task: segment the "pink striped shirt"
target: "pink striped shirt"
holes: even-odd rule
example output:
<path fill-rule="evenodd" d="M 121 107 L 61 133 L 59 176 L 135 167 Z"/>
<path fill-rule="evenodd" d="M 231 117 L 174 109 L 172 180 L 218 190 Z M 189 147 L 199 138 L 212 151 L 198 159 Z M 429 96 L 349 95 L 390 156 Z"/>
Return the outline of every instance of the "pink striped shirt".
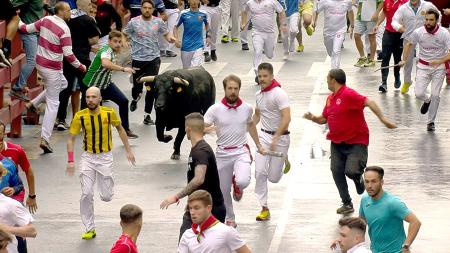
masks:
<path fill-rule="evenodd" d="M 32 33 L 39 32 L 40 37 L 39 38 L 36 59 L 36 63 L 40 66 L 51 69 L 60 70 L 63 68 L 63 57 L 72 65 L 76 68 L 79 68 L 81 64 L 72 51 L 72 43 L 70 30 L 64 20 L 55 15 L 53 16 L 47 16 L 31 24 L 27 25 L 21 22 L 19 29 L 21 32 L 28 33 Z"/>

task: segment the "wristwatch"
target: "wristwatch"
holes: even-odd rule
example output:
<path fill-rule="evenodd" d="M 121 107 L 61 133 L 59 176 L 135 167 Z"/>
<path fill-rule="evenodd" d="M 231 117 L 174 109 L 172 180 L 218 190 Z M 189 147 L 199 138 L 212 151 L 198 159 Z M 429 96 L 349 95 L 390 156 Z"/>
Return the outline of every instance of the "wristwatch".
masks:
<path fill-rule="evenodd" d="M 29 195 L 28 197 L 31 199 L 35 199 L 36 197 L 36 195 Z"/>
<path fill-rule="evenodd" d="M 402 246 L 402 250 L 410 250 L 410 245 L 406 244 L 403 244 Z"/>

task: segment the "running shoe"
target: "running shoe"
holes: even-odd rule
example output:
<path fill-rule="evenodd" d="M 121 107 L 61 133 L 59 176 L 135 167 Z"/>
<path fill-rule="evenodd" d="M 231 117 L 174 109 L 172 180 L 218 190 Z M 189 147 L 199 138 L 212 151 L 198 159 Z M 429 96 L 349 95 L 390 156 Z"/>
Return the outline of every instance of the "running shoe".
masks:
<path fill-rule="evenodd" d="M 95 230 L 92 230 L 88 231 L 82 234 L 82 239 L 87 240 L 88 240 L 92 239 L 96 237 L 96 232 Z"/>
<path fill-rule="evenodd" d="M 0 62 L 1 62 L 8 66 L 9 67 L 13 66 L 12 65 L 11 63 L 4 52 L 2 51 L 4 50 L 0 49 Z"/>
<path fill-rule="evenodd" d="M 304 46 L 305 45 L 301 44 L 297 46 L 296 52 L 303 52 L 304 50 Z"/>
<path fill-rule="evenodd" d="M 369 58 L 368 57 L 366 61 L 363 66 L 364 67 L 374 67 L 375 65 L 375 61 Z"/>
<path fill-rule="evenodd" d="M 400 89 L 401 83 L 400 79 L 396 79 L 394 83 L 394 88 L 398 89 L 399 87 Z"/>
<path fill-rule="evenodd" d="M 431 100 L 427 102 L 422 103 L 424 104 L 422 105 L 420 110 L 421 114 L 426 114 L 428 112 L 430 104 L 431 104 Z"/>
<path fill-rule="evenodd" d="M 176 57 L 177 55 L 175 52 L 167 50 L 165 56 L 168 57 Z"/>
<path fill-rule="evenodd" d="M 367 59 L 366 57 L 360 57 L 359 59 L 358 57 L 357 63 L 354 64 L 355 67 L 364 67 L 365 64 Z"/>
<path fill-rule="evenodd" d="M 228 43 L 229 41 L 229 36 L 227 35 L 223 35 L 221 41 L 223 43 Z"/>
<path fill-rule="evenodd" d="M 235 43 L 238 42 L 239 42 L 239 38 L 232 38 L 231 41 Z"/>
<path fill-rule="evenodd" d="M 165 57 L 166 55 L 166 50 L 160 50 L 160 57 Z"/>
<path fill-rule="evenodd" d="M 211 57 L 212 61 L 217 61 L 217 59 L 216 50 L 211 50 Z"/>
<path fill-rule="evenodd" d="M 310 26 L 306 27 L 306 31 L 309 36 L 313 36 L 312 35 L 314 31 L 314 27 L 313 29 L 312 25 L 308 25 Z"/>
<path fill-rule="evenodd" d="M 153 125 L 155 124 L 153 120 L 151 118 L 150 114 L 148 114 L 144 116 L 143 124 L 144 123 L 146 125 Z"/>
<path fill-rule="evenodd" d="M 378 90 L 383 93 L 386 93 L 387 91 L 387 85 L 384 83 L 382 83 L 379 87 L 379 89 Z"/>
<path fill-rule="evenodd" d="M 283 41 L 281 34 L 282 33 L 279 33 L 277 39 L 277 43 L 282 43 Z"/>
<path fill-rule="evenodd" d="M 47 141 L 43 138 L 41 138 L 40 145 L 39 145 L 42 150 L 43 150 L 45 154 L 49 153 L 53 153 L 53 150 L 48 142 L 49 141 Z"/>
<path fill-rule="evenodd" d="M 126 130 L 126 133 L 129 139 L 137 139 L 138 137 L 138 135 L 137 135 L 130 130 Z"/>
<path fill-rule="evenodd" d="M 245 51 L 249 50 L 249 48 L 248 43 L 242 43 L 242 50 Z"/>
<path fill-rule="evenodd" d="M 236 182 L 235 177 L 234 175 L 232 179 L 233 193 L 233 199 L 236 201 L 240 201 L 242 198 L 243 194 L 243 190 L 240 189 Z"/>
<path fill-rule="evenodd" d="M 235 228 L 237 227 L 237 224 L 232 219 L 228 219 L 225 221 L 225 225 Z"/>
<path fill-rule="evenodd" d="M 434 122 L 430 122 L 432 123 L 428 123 L 427 126 L 427 131 L 434 132 L 435 130 L 435 126 Z"/>
<path fill-rule="evenodd" d="M 287 157 L 286 156 L 285 162 L 285 166 L 283 172 L 285 174 L 286 174 L 290 171 L 291 167 L 290 161 L 289 161 Z"/>
<path fill-rule="evenodd" d="M 210 62 L 211 61 L 211 57 L 209 53 L 210 52 L 204 52 L 205 62 Z"/>
<path fill-rule="evenodd" d="M 256 217 L 256 221 L 265 221 L 270 220 L 270 212 L 269 210 L 265 210 L 263 209 Z"/>
<path fill-rule="evenodd" d="M 349 214 L 354 212 L 354 209 L 352 204 L 344 205 L 344 203 L 341 207 L 336 210 L 337 214 L 345 214 L 343 215 Z"/>
<path fill-rule="evenodd" d="M 29 97 L 25 95 L 22 90 L 17 90 L 11 89 L 9 93 L 9 96 L 14 97 L 25 102 L 29 102 L 31 100 L 28 98 Z"/>
<path fill-rule="evenodd" d="M 69 129 L 70 127 L 66 122 L 61 120 L 61 121 L 58 122 L 57 129 L 59 131 L 64 131 Z"/>
<path fill-rule="evenodd" d="M 137 103 L 138 101 L 133 99 L 130 104 L 130 111 L 133 112 L 137 109 Z"/>
<path fill-rule="evenodd" d="M 408 82 L 405 82 L 401 88 L 401 93 L 404 94 L 408 93 L 410 87 L 412 83 Z"/>

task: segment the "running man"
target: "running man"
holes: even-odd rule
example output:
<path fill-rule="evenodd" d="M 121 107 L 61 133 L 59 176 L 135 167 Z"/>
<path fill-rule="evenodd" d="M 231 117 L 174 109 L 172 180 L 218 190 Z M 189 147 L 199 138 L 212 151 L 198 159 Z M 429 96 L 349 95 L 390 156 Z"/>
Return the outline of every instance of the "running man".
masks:
<path fill-rule="evenodd" d="M 277 183 L 280 181 L 283 174 L 288 172 L 290 166 L 287 157 L 290 141 L 288 128 L 291 118 L 290 109 L 290 105 L 287 93 L 281 89 L 281 85 L 274 79 L 273 70 L 273 66 L 269 63 L 261 63 L 258 67 L 258 78 L 262 89 L 256 93 L 256 106 L 255 113 L 253 117 L 253 124 L 257 125 L 261 120 L 261 131 L 259 134 L 259 138 L 262 145 L 260 152 L 256 153 L 255 164 L 255 173 L 256 181 L 255 190 L 256 196 L 262 208 L 261 212 L 256 217 L 256 221 L 264 221 L 270 219 L 270 212 L 268 206 L 268 182 Z M 282 153 L 283 157 L 278 157 L 266 155 L 265 150 Z M 284 171 L 282 167 L 286 164 Z"/>
<path fill-rule="evenodd" d="M 111 201 L 114 193 L 113 189 L 114 185 L 112 174 L 113 165 L 112 144 L 112 135 L 111 126 L 116 127 L 120 138 L 125 148 L 127 160 L 135 166 L 135 159 L 128 141 L 127 135 L 114 109 L 100 105 L 102 99 L 100 89 L 96 87 L 90 87 L 86 92 L 86 102 L 88 107 L 76 113 L 74 118 L 71 123 L 70 132 L 67 144 L 68 159 L 67 172 L 68 176 L 73 176 L 75 168 L 74 151 L 75 138 L 83 129 L 83 152 L 81 156 L 80 167 L 80 179 L 82 191 L 80 202 L 80 210 L 82 222 L 86 228 L 86 232 L 82 234 L 82 239 L 93 239 L 96 235 L 94 220 L 94 184 L 97 182 L 101 200 L 107 202 Z"/>
<path fill-rule="evenodd" d="M 312 36 L 314 29 L 311 24 L 312 22 L 313 13 L 314 7 L 314 0 L 299 0 L 299 13 L 298 28 L 299 32 L 297 34 L 296 38 L 298 42 L 298 45 L 296 51 L 299 52 L 303 52 L 304 50 L 303 40 L 302 35 L 302 31 L 301 27 L 303 26 L 305 28 L 306 32 L 309 36 Z M 303 20 L 303 24 L 302 26 L 302 22 Z"/>
<path fill-rule="evenodd" d="M 208 22 L 210 30 L 208 34 L 210 39 L 210 43 L 204 48 L 205 62 L 209 62 L 212 60 L 217 61 L 216 47 L 216 43 L 221 20 L 221 10 L 219 6 L 220 4 L 220 0 L 202 0 L 202 4 L 200 10 L 207 14 Z"/>
<path fill-rule="evenodd" d="M 435 131 L 435 121 L 440 100 L 440 92 L 447 72 L 450 72 L 450 34 L 447 29 L 443 28 L 438 24 L 439 16 L 439 12 L 433 8 L 426 11 L 425 22 L 425 26 L 419 28 L 414 31 L 409 38 L 403 53 L 403 60 L 398 64 L 405 67 L 410 57 L 414 57 L 410 53 L 414 48 L 415 43 L 419 45 L 419 60 L 417 66 L 415 92 L 416 97 L 424 102 L 420 110 L 422 114 L 428 113 L 427 131 Z M 431 82 L 431 96 L 427 95 L 427 88 Z"/>
<path fill-rule="evenodd" d="M 258 67 L 261 63 L 263 59 L 263 54 L 272 59 L 274 54 L 275 32 L 275 26 L 273 20 L 274 12 L 281 14 L 279 16 L 281 27 L 281 31 L 286 34 L 288 30 L 287 28 L 285 11 L 280 3 L 275 0 L 250 0 L 244 4 L 242 14 L 241 30 L 247 29 L 247 15 L 250 15 L 250 21 L 253 27 L 252 37 L 254 50 L 253 61 L 253 66 L 256 77 L 255 78 L 255 82 L 259 85 L 258 74 Z"/>
<path fill-rule="evenodd" d="M 233 200 L 240 201 L 242 197 L 244 189 L 250 184 L 251 176 L 251 168 L 252 158 L 250 149 L 247 143 L 247 133 L 249 133 L 258 148 L 259 152 L 265 153 L 260 143 L 256 127 L 252 119 L 253 109 L 250 105 L 239 98 L 239 93 L 241 86 L 241 82 L 240 78 L 234 75 L 229 75 L 223 81 L 223 85 L 225 93 L 225 97 L 219 102 L 210 107 L 205 114 L 205 127 L 210 129 L 215 128 L 217 135 L 217 143 L 216 158 L 218 169 L 221 189 L 226 209 L 226 217 L 225 224 L 236 228 L 235 217 L 231 195 L 231 186 L 233 186 Z"/>
<path fill-rule="evenodd" d="M 287 21 L 286 21 L 288 28 L 288 33 L 283 37 L 284 59 L 287 60 L 289 56 L 290 53 L 295 51 L 295 41 L 296 37 L 299 32 L 299 0 L 286 0 L 286 17 Z"/>
<path fill-rule="evenodd" d="M 353 35 L 354 23 L 354 14 L 352 8 L 352 0 L 322 0 L 317 2 L 315 11 L 313 17 L 312 27 L 316 28 L 318 16 L 321 11 L 324 11 L 324 19 L 325 21 L 323 30 L 324 42 L 328 54 L 331 58 L 331 69 L 337 69 L 340 65 L 341 51 L 347 29 L 347 14 L 350 21 L 350 26 L 349 30 L 350 38 L 351 39 Z"/>

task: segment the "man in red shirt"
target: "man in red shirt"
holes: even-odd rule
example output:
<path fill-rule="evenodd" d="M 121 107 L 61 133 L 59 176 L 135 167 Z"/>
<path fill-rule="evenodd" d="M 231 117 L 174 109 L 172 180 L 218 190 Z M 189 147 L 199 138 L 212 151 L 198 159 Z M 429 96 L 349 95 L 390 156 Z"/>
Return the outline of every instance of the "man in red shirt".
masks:
<path fill-rule="evenodd" d="M 35 181 L 33 169 L 31 168 L 30 163 L 24 150 L 20 145 L 4 141 L 5 131 L 5 126 L 3 122 L 0 122 L 0 153 L 2 156 L 10 158 L 15 164 L 23 170 L 26 176 L 28 187 L 28 197 L 26 201 L 26 205 L 28 206 L 30 212 L 34 214 L 37 209 L 36 197 L 35 190 Z M 23 203 L 24 197 L 24 193 L 21 193 L 21 199 L 15 199 Z"/>
<path fill-rule="evenodd" d="M 122 234 L 113 246 L 110 253 L 138 253 L 136 243 L 137 238 L 141 230 L 142 224 L 142 209 L 136 205 L 128 204 L 121 208 L 120 212 L 120 216 L 121 220 L 120 224 L 122 228 Z"/>
<path fill-rule="evenodd" d="M 370 109 L 386 127 L 392 129 L 397 126 L 384 117 L 378 105 L 373 101 L 351 89 L 346 86 L 346 76 L 344 71 L 340 69 L 333 69 L 329 71 L 327 78 L 328 88 L 332 93 L 328 96 L 326 104 L 321 115 L 317 117 L 309 112 L 304 114 L 304 118 L 319 124 L 324 124 L 328 123 L 329 131 L 326 138 L 331 141 L 331 169 L 335 183 L 338 189 L 343 205 L 337 209 L 337 214 L 348 214 L 354 212 L 352 200 L 349 194 L 346 176 L 353 180 L 358 194 L 362 194 L 365 190 L 363 177 L 362 176 L 367 163 L 368 154 L 367 149 L 369 142 L 369 130 L 364 115 L 364 108 L 369 107 Z"/>

